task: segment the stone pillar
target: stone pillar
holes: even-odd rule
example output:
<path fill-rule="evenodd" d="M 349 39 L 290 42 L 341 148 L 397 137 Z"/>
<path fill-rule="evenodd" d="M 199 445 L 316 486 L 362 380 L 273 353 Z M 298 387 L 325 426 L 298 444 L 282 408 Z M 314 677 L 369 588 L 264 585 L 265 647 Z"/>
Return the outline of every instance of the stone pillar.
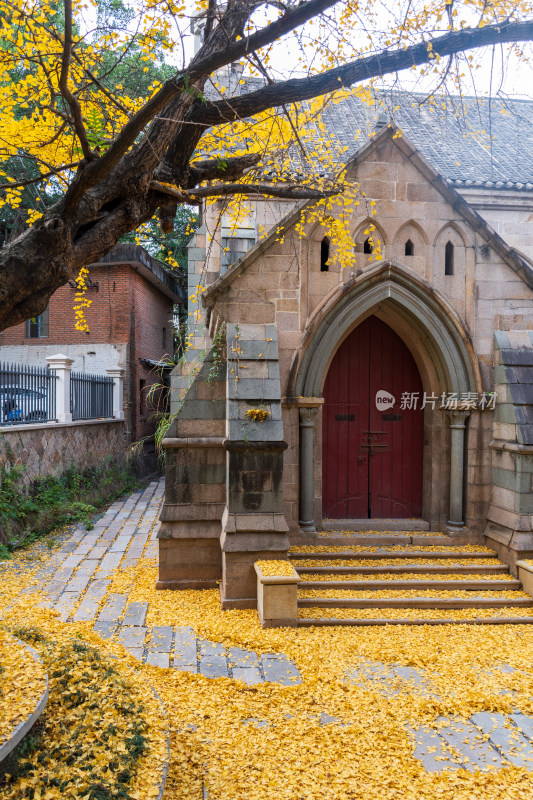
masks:
<path fill-rule="evenodd" d="M 117 367 L 106 370 L 107 375 L 113 378 L 113 417 L 120 420 L 124 420 L 123 397 L 123 383 L 124 369 L 117 366 Z"/>
<path fill-rule="evenodd" d="M 299 481 L 300 487 L 299 520 L 300 529 L 307 533 L 316 533 L 313 505 L 314 497 L 314 426 L 319 407 L 315 406 L 299 407 L 299 437 L 300 441 L 299 460 Z"/>
<path fill-rule="evenodd" d="M 222 519 L 221 547 L 222 551 L 222 577 L 221 592 L 223 608 L 257 608 L 257 583 L 254 563 L 258 560 L 286 560 L 289 548 L 288 527 L 282 510 L 283 502 L 283 453 L 287 446 L 284 441 L 227 441 L 224 446 L 227 452 L 227 503 Z"/>
<path fill-rule="evenodd" d="M 57 376 L 56 385 L 56 417 L 58 422 L 63 423 L 68 423 L 72 422 L 71 406 L 71 383 L 70 379 L 71 373 L 71 368 L 74 361 L 62 353 L 45 358 L 51 369 L 55 370 Z"/>
<path fill-rule="evenodd" d="M 464 453 L 464 444 L 466 420 L 470 414 L 470 410 L 456 409 L 447 409 L 450 420 L 451 439 L 450 444 L 450 496 L 449 517 L 447 533 L 451 535 L 460 535 L 464 526 L 463 497 Z"/>

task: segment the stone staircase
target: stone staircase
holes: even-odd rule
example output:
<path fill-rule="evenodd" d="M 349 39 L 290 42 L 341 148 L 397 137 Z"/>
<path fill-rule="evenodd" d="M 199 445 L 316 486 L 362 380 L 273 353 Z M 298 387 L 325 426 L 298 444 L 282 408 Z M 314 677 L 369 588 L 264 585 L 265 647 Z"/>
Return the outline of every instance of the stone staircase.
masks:
<path fill-rule="evenodd" d="M 499 561 L 494 551 L 482 545 L 461 544 L 446 535 L 417 532 L 330 531 L 317 537 L 313 544 L 293 546 L 288 555 L 302 580 L 298 589 L 298 626 L 412 624 L 533 624 L 533 598 L 522 590 L 520 582 L 511 575 L 507 566 Z"/>

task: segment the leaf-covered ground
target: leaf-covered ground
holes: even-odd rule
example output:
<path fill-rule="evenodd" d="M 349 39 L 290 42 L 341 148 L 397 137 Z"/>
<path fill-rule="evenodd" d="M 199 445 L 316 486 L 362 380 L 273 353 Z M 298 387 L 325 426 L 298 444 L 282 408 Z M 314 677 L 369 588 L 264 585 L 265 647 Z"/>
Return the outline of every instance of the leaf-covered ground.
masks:
<path fill-rule="evenodd" d="M 23 645 L 7 632 L 0 629 L 0 745 L 4 745 L 11 737 L 17 726 L 27 720 L 35 710 L 46 689 L 46 671 L 43 665 Z M 23 685 L 24 691 L 20 691 Z"/>
<path fill-rule="evenodd" d="M 0 604 L 15 603 L 5 614 L 3 626 L 19 630 L 31 622 L 51 644 L 42 645 L 43 658 L 66 664 L 78 679 L 98 656 L 69 650 L 77 642 L 117 668 L 112 698 L 103 678 L 78 682 L 76 690 L 63 691 L 59 686 L 64 677 L 57 676 L 46 741 L 54 745 L 32 763 L 32 787 L 41 789 L 41 797 L 91 797 L 85 782 L 77 795 L 53 794 L 48 776 L 63 775 L 66 754 L 74 755 L 72 771 L 82 768 L 86 751 L 74 734 L 82 722 L 93 732 L 89 738 L 90 762 L 108 766 L 114 741 L 127 741 L 135 714 L 123 717 L 117 710 L 119 703 L 134 703 L 147 724 L 141 735 L 154 734 L 142 759 L 136 773 L 145 784 L 127 789 L 133 797 L 148 797 L 147 788 L 154 783 L 161 755 L 156 706 L 151 704 L 149 686 L 154 685 L 168 712 L 171 753 L 165 800 L 201 800 L 204 782 L 211 800 L 436 800 L 502 800 L 525 800 L 533 795 L 533 770 L 508 764 L 483 770 L 451 769 L 430 773 L 414 754 L 415 744 L 409 731 L 422 725 L 438 728 L 443 718 L 464 720 L 481 711 L 533 714 L 533 627 L 525 625 L 475 626 L 261 629 L 255 610 L 221 611 L 218 591 L 156 592 L 157 565 L 145 557 L 136 566 L 115 573 L 108 592 L 127 592 L 129 601 L 149 602 L 146 625 L 191 626 L 207 640 L 263 652 L 280 652 L 293 659 L 302 675 L 302 684 L 288 687 L 268 682 L 251 686 L 226 678 L 213 679 L 172 669 L 161 669 L 134 662 L 117 643 L 105 643 L 92 632 L 92 623 L 62 623 L 50 612 L 38 608 L 39 594 L 18 595 L 24 583 L 31 583 L 30 570 L 1 581 Z M 368 663 L 416 668 L 424 677 L 423 686 L 399 680 L 387 689 L 371 670 L 356 670 Z M 96 723 L 71 717 L 76 708 L 67 708 L 71 694 L 86 685 Z M 5 798 L 40 797 L 19 783 Z M 117 739 L 105 740 L 106 726 L 121 723 Z"/>

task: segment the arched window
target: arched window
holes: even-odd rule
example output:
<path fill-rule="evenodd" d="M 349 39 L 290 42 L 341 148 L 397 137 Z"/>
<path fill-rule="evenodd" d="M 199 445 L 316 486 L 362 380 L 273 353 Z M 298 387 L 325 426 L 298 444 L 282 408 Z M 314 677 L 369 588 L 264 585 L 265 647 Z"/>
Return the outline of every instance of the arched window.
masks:
<path fill-rule="evenodd" d="M 363 248 L 363 252 L 366 254 L 371 254 L 373 251 L 373 242 L 372 240 L 369 236 L 364 242 Z"/>
<path fill-rule="evenodd" d="M 445 246 L 445 275 L 454 275 L 454 246 L 452 242 L 448 241 Z"/>
<path fill-rule="evenodd" d="M 405 244 L 405 256 L 413 256 L 414 254 L 414 245 L 411 239 L 408 239 Z"/>
<path fill-rule="evenodd" d="M 329 238 L 327 236 L 322 239 L 321 243 L 320 254 L 320 270 L 324 272 L 329 271 L 330 242 Z"/>

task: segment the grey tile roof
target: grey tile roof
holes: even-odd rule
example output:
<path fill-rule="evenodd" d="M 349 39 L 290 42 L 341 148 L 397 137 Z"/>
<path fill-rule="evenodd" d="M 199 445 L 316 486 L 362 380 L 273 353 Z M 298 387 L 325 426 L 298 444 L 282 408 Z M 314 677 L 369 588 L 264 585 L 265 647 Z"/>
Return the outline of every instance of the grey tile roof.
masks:
<path fill-rule="evenodd" d="M 365 145 L 376 126 L 386 124 L 391 119 L 406 135 L 418 150 L 444 179 L 458 188 L 464 186 L 482 186 L 499 189 L 516 189 L 533 192 L 533 102 L 519 99 L 438 97 L 432 103 L 422 102 L 426 96 L 402 92 L 380 93 L 374 106 L 365 105 L 354 95 L 337 104 L 330 104 L 322 115 L 328 132 L 353 154 Z"/>

